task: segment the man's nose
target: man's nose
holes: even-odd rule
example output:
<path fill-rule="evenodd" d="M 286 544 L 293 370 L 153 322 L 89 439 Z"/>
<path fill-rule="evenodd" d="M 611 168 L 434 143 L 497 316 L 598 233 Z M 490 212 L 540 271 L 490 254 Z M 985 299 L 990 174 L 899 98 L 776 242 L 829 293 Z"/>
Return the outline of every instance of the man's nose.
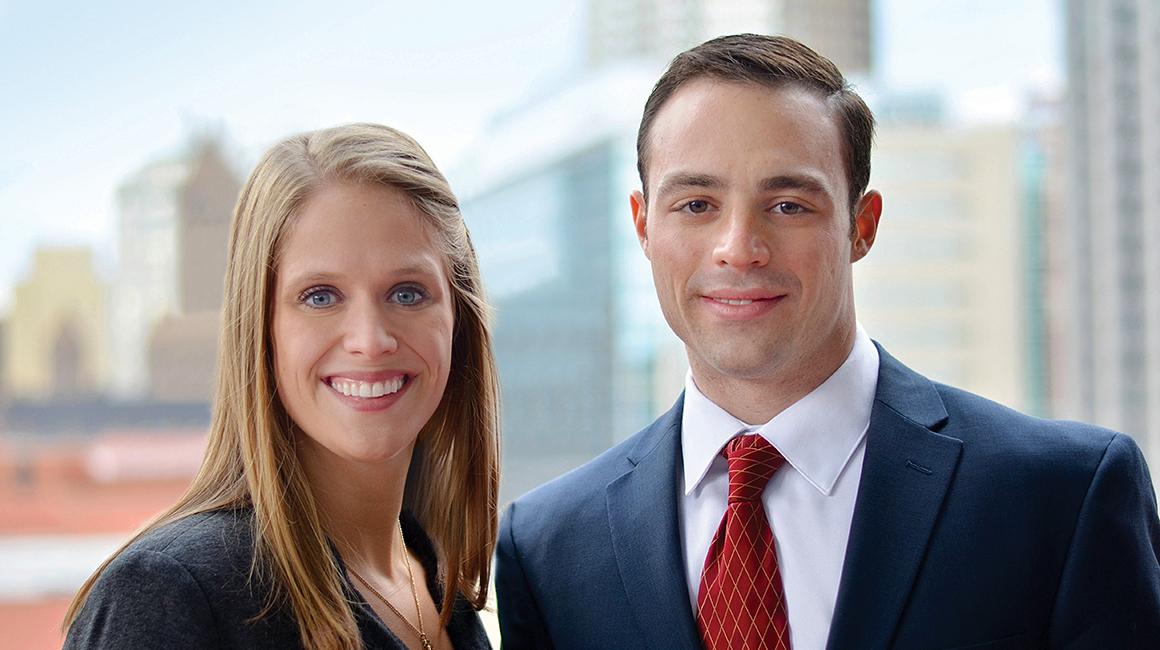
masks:
<path fill-rule="evenodd" d="M 721 220 L 721 228 L 714 253 L 716 265 L 744 269 L 768 264 L 770 260 L 770 248 L 762 219 L 764 215 L 757 215 L 741 210 L 734 210 L 727 213 L 726 218 Z"/>

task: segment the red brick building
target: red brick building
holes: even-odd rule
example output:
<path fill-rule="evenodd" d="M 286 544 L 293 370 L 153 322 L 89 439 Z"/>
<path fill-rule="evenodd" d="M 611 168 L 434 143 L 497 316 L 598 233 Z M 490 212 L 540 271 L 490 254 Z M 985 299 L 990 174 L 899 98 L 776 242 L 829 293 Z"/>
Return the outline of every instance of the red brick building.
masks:
<path fill-rule="evenodd" d="M 74 592 L 98 564 L 133 532 L 179 498 L 197 469 L 204 450 L 204 431 L 108 432 L 90 437 L 0 437 L 0 625 L 8 647 L 36 650 L 61 647 L 60 623 Z"/>

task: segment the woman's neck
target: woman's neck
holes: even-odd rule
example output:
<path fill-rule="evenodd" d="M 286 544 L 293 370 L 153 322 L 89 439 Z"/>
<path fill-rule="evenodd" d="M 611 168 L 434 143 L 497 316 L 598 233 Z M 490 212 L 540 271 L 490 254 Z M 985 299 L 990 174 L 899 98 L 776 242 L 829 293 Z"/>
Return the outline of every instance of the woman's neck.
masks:
<path fill-rule="evenodd" d="M 412 449 L 408 449 L 388 461 L 374 464 L 353 462 L 327 453 L 303 455 L 302 462 L 325 529 L 348 564 L 390 577 L 403 566 L 403 547 L 399 532 L 399 518 Z"/>

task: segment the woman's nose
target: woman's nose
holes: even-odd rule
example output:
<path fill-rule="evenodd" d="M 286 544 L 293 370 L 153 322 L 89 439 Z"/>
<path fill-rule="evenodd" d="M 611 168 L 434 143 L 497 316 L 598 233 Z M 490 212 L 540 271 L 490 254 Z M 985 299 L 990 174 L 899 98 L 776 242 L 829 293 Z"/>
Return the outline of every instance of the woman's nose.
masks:
<path fill-rule="evenodd" d="M 375 357 L 395 352 L 398 348 L 398 342 L 381 305 L 356 305 L 350 309 L 345 324 L 344 347 L 348 353 L 369 357 Z"/>

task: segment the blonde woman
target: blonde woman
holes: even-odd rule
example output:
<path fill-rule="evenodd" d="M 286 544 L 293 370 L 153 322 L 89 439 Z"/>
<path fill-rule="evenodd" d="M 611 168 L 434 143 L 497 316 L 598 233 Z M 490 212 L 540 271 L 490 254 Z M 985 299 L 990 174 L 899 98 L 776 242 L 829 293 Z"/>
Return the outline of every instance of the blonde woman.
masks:
<path fill-rule="evenodd" d="M 218 384 L 208 448 L 200 471 L 181 500 L 106 561 L 79 591 L 67 616 L 67 648 L 489 648 L 476 611 L 485 604 L 495 532 L 498 471 L 497 380 L 477 262 L 454 195 L 424 150 L 408 136 L 385 126 L 355 124 L 299 135 L 275 145 L 257 166 L 242 191 L 233 220 L 226 282 Z"/>

